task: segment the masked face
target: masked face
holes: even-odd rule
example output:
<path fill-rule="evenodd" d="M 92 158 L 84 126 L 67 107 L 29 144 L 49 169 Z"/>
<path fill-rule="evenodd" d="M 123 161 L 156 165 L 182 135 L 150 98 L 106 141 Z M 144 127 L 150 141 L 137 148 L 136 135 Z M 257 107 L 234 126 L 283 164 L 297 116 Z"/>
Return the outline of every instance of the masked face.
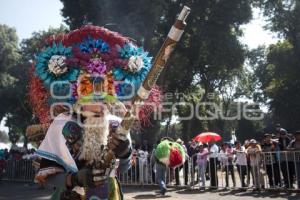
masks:
<path fill-rule="evenodd" d="M 82 113 L 86 118 L 83 125 L 84 129 L 84 137 L 81 155 L 80 154 L 80 159 L 87 160 L 85 161 L 91 162 L 100 158 L 104 148 L 107 145 L 109 132 L 109 123 L 107 118 L 108 112 L 107 108 L 102 105 L 98 104 L 92 104 L 94 105 L 90 105 L 83 107 L 84 112 Z"/>

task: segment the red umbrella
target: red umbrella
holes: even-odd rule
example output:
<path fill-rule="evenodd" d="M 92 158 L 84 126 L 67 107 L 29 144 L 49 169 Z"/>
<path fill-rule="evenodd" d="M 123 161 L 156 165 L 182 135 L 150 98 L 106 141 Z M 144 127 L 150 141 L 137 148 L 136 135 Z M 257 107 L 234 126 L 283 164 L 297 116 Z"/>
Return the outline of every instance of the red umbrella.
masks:
<path fill-rule="evenodd" d="M 223 138 L 218 134 L 213 132 L 205 132 L 201 133 L 195 137 L 194 136 L 193 141 L 202 142 L 206 143 L 212 141 L 219 141 Z"/>

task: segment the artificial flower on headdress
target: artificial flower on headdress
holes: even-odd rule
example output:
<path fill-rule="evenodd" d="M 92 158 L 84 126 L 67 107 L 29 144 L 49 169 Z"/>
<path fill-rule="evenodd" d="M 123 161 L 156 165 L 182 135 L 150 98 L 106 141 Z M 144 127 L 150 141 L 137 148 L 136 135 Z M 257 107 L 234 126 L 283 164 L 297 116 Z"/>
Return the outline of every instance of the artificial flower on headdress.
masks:
<path fill-rule="evenodd" d="M 35 69 L 31 68 L 29 74 L 30 79 L 29 84 L 29 92 L 28 94 L 30 98 L 30 102 L 33 112 L 34 115 L 39 119 L 42 124 L 45 124 L 50 122 L 50 115 L 49 113 L 50 107 L 48 104 L 48 99 L 50 95 L 49 93 L 43 84 L 40 78 L 34 75 L 34 70 Z"/>
<path fill-rule="evenodd" d="M 101 39 L 95 39 L 89 36 L 89 37 L 82 42 L 79 46 L 80 50 L 83 52 L 88 53 L 92 53 L 96 54 L 101 53 L 107 53 L 109 50 L 109 45 Z"/>
<path fill-rule="evenodd" d="M 78 83 L 77 90 L 77 94 L 80 96 L 87 96 L 93 93 L 94 89 L 93 88 L 93 83 L 91 81 L 90 77 L 86 75 L 81 75 L 83 76 L 80 76 Z"/>
<path fill-rule="evenodd" d="M 95 58 L 90 60 L 88 65 L 86 66 L 87 70 L 87 72 L 93 75 L 101 75 L 105 74 L 107 66 L 106 68 L 106 66 L 105 62 L 104 62 L 99 58 Z"/>
<path fill-rule="evenodd" d="M 114 80 L 113 75 L 110 71 L 109 74 L 108 72 L 105 78 L 104 86 L 105 90 L 106 91 L 108 95 L 113 96 L 115 96 L 116 91 L 115 90 Z"/>
<path fill-rule="evenodd" d="M 120 81 L 124 81 L 126 83 L 130 84 L 135 87 L 135 90 L 137 90 L 142 82 L 145 78 L 149 71 L 151 67 L 151 57 L 148 57 L 148 53 L 143 51 L 143 49 L 130 44 L 127 44 L 123 46 L 125 47 L 119 49 L 119 54 L 122 60 L 127 58 L 128 62 L 126 66 L 120 66 L 113 69 L 113 73 L 116 80 Z"/>
<path fill-rule="evenodd" d="M 111 73 L 107 73 L 106 75 L 102 76 L 95 76 L 88 74 L 84 74 L 79 77 L 78 82 L 76 86 L 73 86 L 73 88 L 76 88 L 76 93 L 77 98 L 82 100 L 82 98 L 85 103 L 87 103 L 87 101 L 91 102 L 95 102 L 104 101 L 108 103 L 109 102 L 110 103 L 116 100 L 117 98 L 115 95 L 115 90 L 114 81 L 113 77 Z"/>
<path fill-rule="evenodd" d="M 57 44 L 53 42 L 52 46 L 48 47 L 37 56 L 36 61 L 35 72 L 37 76 L 41 79 L 46 87 L 49 87 L 52 82 L 57 81 L 75 81 L 79 75 L 79 71 L 76 67 L 70 66 L 67 65 L 67 60 L 71 55 L 72 48 L 64 47 L 62 43 Z"/>

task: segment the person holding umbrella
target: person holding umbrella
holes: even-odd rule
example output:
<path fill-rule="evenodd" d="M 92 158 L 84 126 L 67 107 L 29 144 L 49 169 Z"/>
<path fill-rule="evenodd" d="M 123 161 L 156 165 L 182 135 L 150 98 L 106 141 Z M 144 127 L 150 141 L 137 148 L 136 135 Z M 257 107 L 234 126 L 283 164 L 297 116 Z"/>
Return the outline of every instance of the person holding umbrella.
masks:
<path fill-rule="evenodd" d="M 199 175 L 199 183 L 202 182 L 202 186 L 200 186 L 200 189 L 205 189 L 205 182 L 206 178 L 205 175 L 207 160 L 207 156 L 208 158 L 209 153 L 207 149 L 208 148 L 205 148 L 203 143 L 201 141 L 199 144 L 199 153 L 197 155 L 197 160 Z"/>
<path fill-rule="evenodd" d="M 217 189 L 218 187 L 217 165 L 217 162 L 219 153 L 219 149 L 217 145 L 215 144 L 216 142 L 221 140 L 221 136 L 216 133 L 210 132 L 205 132 L 196 136 L 193 140 L 194 141 L 206 143 L 208 143 L 209 161 L 209 168 L 210 184 L 210 188 L 213 189 Z"/>

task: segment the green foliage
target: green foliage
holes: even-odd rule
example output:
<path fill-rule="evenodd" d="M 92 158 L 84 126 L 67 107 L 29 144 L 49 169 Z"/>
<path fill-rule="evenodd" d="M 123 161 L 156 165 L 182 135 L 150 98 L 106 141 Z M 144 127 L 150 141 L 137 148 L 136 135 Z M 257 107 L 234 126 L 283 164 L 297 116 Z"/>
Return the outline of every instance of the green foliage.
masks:
<path fill-rule="evenodd" d="M 295 130 L 300 128 L 299 120 L 300 104 L 300 94 L 299 96 L 300 83 L 299 79 L 300 71 L 300 1 L 296 0 L 284 0 L 280 1 L 262 0 L 258 0 L 256 5 L 262 7 L 264 14 L 267 18 L 269 23 L 267 27 L 269 30 L 276 32 L 281 36 L 282 40 L 276 44 L 271 45 L 267 48 L 261 47 L 258 49 L 254 50 L 249 54 L 252 66 L 253 66 L 256 86 L 256 98 L 269 104 L 272 117 L 274 122 L 279 122 L 284 126 L 291 130 Z"/>
<path fill-rule="evenodd" d="M 165 1 L 153 0 L 130 0 L 126 1 L 118 0 L 113 1 L 95 0 L 61 0 L 64 5 L 62 12 L 66 22 L 72 28 L 77 28 L 81 26 L 84 20 L 84 14 L 88 21 L 96 25 L 105 25 L 109 23 L 113 23 L 117 25 L 107 27 L 122 33 L 134 39 L 148 50 L 154 55 L 158 51 L 174 21 L 176 16 L 181 9 L 183 4 L 191 7 L 192 11 L 187 21 L 188 25 L 183 36 L 170 60 L 166 69 L 162 75 L 159 82 L 165 92 L 176 92 L 183 93 L 190 97 L 185 100 L 195 105 L 201 101 L 208 101 L 209 93 L 215 92 L 219 95 L 221 93 L 228 96 L 224 90 L 233 80 L 238 78 L 242 70 L 246 52 L 245 48 L 237 38 L 243 34 L 239 26 L 246 23 L 251 19 L 251 2 L 244 0 L 170 0 Z M 192 120 L 181 121 L 183 138 L 187 140 L 207 127 L 207 123 L 201 121 L 194 117 Z M 177 109 L 179 116 L 187 116 L 189 111 L 186 106 L 178 106 Z M 241 88 L 239 92 L 235 95 L 242 95 L 243 92 Z M 200 87 L 202 91 L 201 96 L 197 93 Z M 215 129 L 215 123 L 211 123 L 210 127 Z M 170 118 L 169 113 L 163 117 Z M 225 98 L 232 100 L 234 93 L 230 98 Z M 167 124 L 167 132 L 170 126 Z"/>
<path fill-rule="evenodd" d="M 112 30 L 114 30 L 130 37 L 149 48 L 148 43 L 154 35 L 159 19 L 164 8 L 168 4 L 163 1 L 157 0 L 145 0 L 141 1 L 137 0 L 127 0 L 129 1 L 119 0 L 110 1 L 102 0 L 61 0 L 64 6 L 62 10 L 62 14 L 65 18 L 65 22 L 73 29 L 81 27 L 84 23 L 84 21 L 91 22 L 95 25 L 104 26 Z"/>
<path fill-rule="evenodd" d="M 28 89 L 28 81 L 29 70 L 33 63 L 32 63 L 41 46 L 46 38 L 53 34 L 61 33 L 67 31 L 66 27 L 61 26 L 60 28 L 56 29 L 50 28 L 48 31 L 34 32 L 31 38 L 23 40 L 20 45 L 20 49 L 18 46 L 17 39 L 15 36 L 15 31 L 13 31 L 5 26 L 1 26 L 0 32 L 3 32 L 2 28 L 5 27 L 10 31 L 9 33 L 13 35 L 9 37 L 8 36 L 0 38 L 0 43 L 6 44 L 6 54 L 2 56 L 6 58 L 2 62 L 11 63 L 6 65 L 1 63 L 1 70 L 4 69 L 3 71 L 9 75 L 14 81 L 9 84 L 0 85 L 1 88 L 0 93 L 1 97 L 0 120 L 3 116 L 7 117 L 6 124 L 9 128 L 9 134 L 11 140 L 17 140 L 14 138 L 20 138 L 21 135 L 23 135 L 26 145 L 26 140 L 25 133 L 26 127 L 31 123 L 33 118 L 31 108 L 29 104 L 27 95 Z M 14 41 L 6 41 L 8 37 L 9 38 Z M 6 66 L 6 68 L 2 68 L 2 66 Z M 2 83 L 3 81 L 2 77 L 1 79 Z"/>
<path fill-rule="evenodd" d="M 0 118 L 1 120 L 6 113 L 6 110 L 10 103 L 9 100 L 9 95 L 6 94 L 10 91 L 9 88 L 10 87 L 16 82 L 16 78 L 12 75 L 10 71 L 16 64 L 19 60 L 20 59 L 20 55 L 18 47 L 18 40 L 15 29 L 11 28 L 6 25 L 1 25 L 0 23 L 0 100 L 1 104 L 0 109 Z"/>
<path fill-rule="evenodd" d="M 263 91 L 262 94 L 269 98 L 269 102 L 270 106 L 273 116 L 273 120 L 281 123 L 289 129 L 295 130 L 300 128 L 299 121 L 300 119 L 298 114 L 300 111 L 300 96 L 298 92 L 300 88 L 300 84 L 299 77 L 300 73 L 299 66 L 299 58 L 295 57 L 295 50 L 292 44 L 287 41 L 283 41 L 269 47 L 267 52 L 266 61 L 257 67 L 255 72 L 257 75 L 261 83 L 260 89 Z"/>

